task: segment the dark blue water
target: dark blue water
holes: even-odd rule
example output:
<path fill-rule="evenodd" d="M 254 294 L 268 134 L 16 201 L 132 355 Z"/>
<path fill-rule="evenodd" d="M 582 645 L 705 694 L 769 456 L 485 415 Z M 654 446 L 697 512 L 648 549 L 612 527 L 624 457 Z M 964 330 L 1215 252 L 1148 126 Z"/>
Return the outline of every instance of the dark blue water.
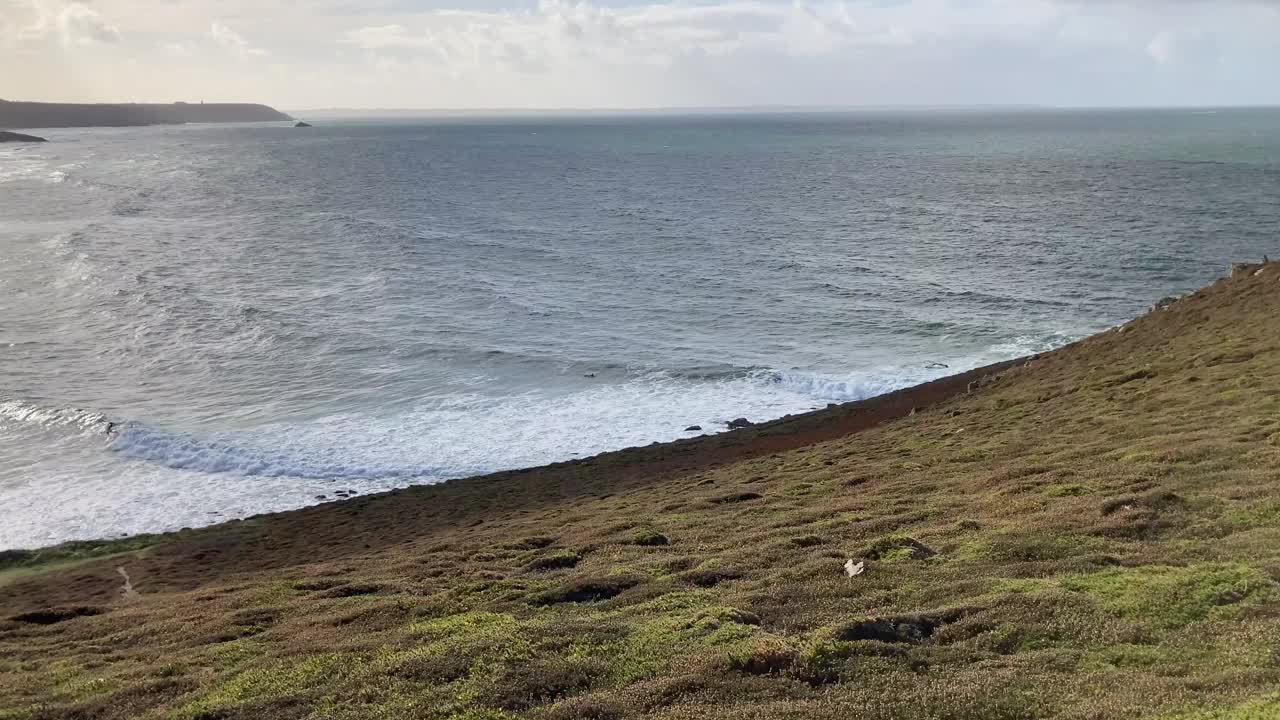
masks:
<path fill-rule="evenodd" d="M 274 125 L 48 131 L 49 145 L 0 148 L 0 503 L 10 511 L 0 526 L 0 547 L 172 528 L 307 504 L 338 489 L 370 491 L 552 461 L 687 435 L 690 424 L 715 432 L 736 416 L 763 420 L 879 393 L 957 370 L 1049 348 L 1129 318 L 1160 297 L 1202 285 L 1235 260 L 1280 254 L 1280 112 L 1276 111 L 825 115 L 322 123 L 309 131 Z"/>

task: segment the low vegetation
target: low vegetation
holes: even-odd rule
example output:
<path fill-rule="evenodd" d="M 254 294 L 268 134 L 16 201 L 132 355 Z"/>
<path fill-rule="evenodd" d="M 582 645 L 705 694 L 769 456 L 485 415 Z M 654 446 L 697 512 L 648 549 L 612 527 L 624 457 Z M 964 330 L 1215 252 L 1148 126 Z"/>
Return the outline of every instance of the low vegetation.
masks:
<path fill-rule="evenodd" d="M 369 497 L 168 536 L 111 544 L 81 544 L 0 558 L 0 720 L 72 718 L 596 719 L 823 718 L 994 720 L 1137 718 L 1216 720 L 1280 719 L 1280 327 L 1280 263 L 1249 269 L 1126 325 L 1050 354 L 946 385 L 933 403 L 902 394 L 735 432 L 533 470 Z M 135 593 L 122 594 L 119 567 L 128 571 Z M 866 565 L 852 578 L 843 569 L 850 558 Z"/>

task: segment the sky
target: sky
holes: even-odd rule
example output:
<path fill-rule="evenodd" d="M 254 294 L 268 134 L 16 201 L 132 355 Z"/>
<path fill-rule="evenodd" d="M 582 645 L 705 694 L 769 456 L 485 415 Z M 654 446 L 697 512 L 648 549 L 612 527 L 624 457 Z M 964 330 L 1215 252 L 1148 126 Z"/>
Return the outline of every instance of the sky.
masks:
<path fill-rule="evenodd" d="M 1280 104 L 1280 0 L 471 0 L 0 0 L 0 98 L 51 101 L 259 101 L 287 110 L 333 108 L 495 109 L 504 108 L 646 108 L 780 106 L 1017 105 L 1091 106 L 1195 106 Z"/>

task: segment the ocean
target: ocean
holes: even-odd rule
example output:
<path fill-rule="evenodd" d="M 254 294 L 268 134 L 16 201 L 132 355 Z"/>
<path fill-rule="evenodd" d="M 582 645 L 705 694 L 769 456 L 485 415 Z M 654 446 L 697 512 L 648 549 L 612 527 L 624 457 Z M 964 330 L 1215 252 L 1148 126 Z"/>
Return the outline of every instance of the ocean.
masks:
<path fill-rule="evenodd" d="M 575 458 L 620 448 L 722 431 L 734 417 L 762 421 L 874 395 L 968 368 L 1053 348 L 1131 318 L 1162 297 L 1194 289 L 1223 274 L 1229 262 L 1280 254 L 1280 110 L 903 112 L 332 120 L 304 130 L 277 124 L 50 130 L 48 144 L 0 148 L 0 549 L 167 530 L 305 506 L 346 489 L 360 494 Z"/>

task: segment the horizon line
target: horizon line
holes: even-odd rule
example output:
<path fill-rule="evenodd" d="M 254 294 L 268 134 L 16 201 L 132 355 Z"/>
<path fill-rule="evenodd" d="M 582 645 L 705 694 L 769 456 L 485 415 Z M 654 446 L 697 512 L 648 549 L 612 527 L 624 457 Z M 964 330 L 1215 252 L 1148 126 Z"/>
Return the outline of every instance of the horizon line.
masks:
<path fill-rule="evenodd" d="M 288 113 L 361 113 L 482 114 L 579 114 L 757 112 L 820 112 L 912 110 L 917 111 L 942 110 L 1039 110 L 1043 111 L 1082 110 L 1210 110 L 1233 109 L 1280 109 L 1280 103 L 1232 104 L 1140 105 L 1059 105 L 1028 103 L 919 103 L 914 104 L 836 105 L 798 105 L 774 104 L 709 106 L 571 107 L 450 107 L 440 108 L 418 107 L 341 107 L 285 108 Z"/>

